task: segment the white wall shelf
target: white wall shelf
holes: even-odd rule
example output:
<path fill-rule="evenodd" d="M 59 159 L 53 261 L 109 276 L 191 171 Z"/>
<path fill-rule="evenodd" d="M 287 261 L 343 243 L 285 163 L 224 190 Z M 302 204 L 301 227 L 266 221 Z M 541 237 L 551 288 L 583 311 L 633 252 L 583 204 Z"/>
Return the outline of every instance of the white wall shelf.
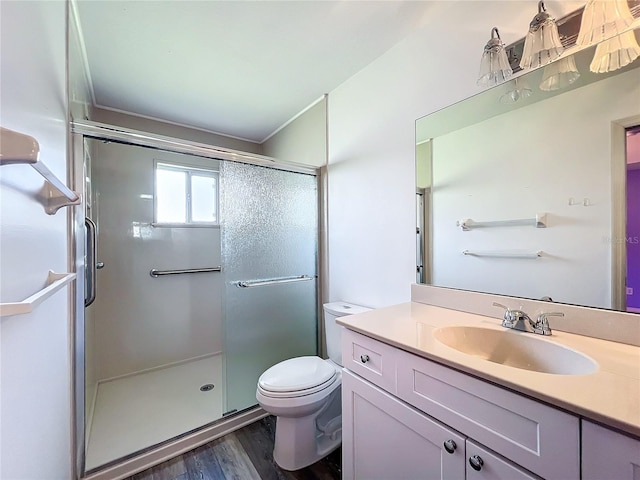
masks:
<path fill-rule="evenodd" d="M 39 158 L 40 147 L 36 139 L 31 136 L 0 127 L 0 166 L 15 164 L 27 164 L 32 166 L 38 173 L 44 177 L 46 181 L 45 196 L 45 212 L 50 215 L 55 214 L 61 207 L 72 205 L 76 205 L 80 203 L 81 199 L 80 195 L 70 189 L 57 177 L 49 169 Z"/>
<path fill-rule="evenodd" d="M 536 228 L 546 228 L 547 224 L 547 213 L 537 213 L 535 218 L 517 219 L 509 220 L 491 221 L 477 222 L 471 219 L 464 219 L 456 222 L 456 226 L 460 227 L 464 231 L 468 231 L 475 228 L 507 227 L 514 226 L 532 226 Z"/>
<path fill-rule="evenodd" d="M 509 251 L 483 251 L 469 250 L 462 251 L 462 255 L 481 257 L 506 258 L 536 259 L 542 257 L 544 252 L 542 251 L 529 252 Z"/>
<path fill-rule="evenodd" d="M 50 270 L 47 277 L 46 286 L 41 290 L 20 302 L 16 302 L 0 303 L 0 317 L 25 314 L 31 313 L 38 305 L 51 296 L 71 281 L 76 278 L 76 273 L 56 273 Z"/>

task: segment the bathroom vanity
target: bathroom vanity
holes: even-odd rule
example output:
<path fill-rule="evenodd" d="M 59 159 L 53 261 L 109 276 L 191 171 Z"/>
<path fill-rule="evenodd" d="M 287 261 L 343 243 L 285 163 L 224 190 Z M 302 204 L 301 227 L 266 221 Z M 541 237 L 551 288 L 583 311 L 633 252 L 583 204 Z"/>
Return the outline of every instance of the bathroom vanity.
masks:
<path fill-rule="evenodd" d="M 557 331 L 549 337 L 504 329 L 498 319 L 412 302 L 339 319 L 338 323 L 346 327 L 343 336 L 343 479 L 451 478 L 456 479 L 631 479 L 640 476 L 640 347 Z"/>

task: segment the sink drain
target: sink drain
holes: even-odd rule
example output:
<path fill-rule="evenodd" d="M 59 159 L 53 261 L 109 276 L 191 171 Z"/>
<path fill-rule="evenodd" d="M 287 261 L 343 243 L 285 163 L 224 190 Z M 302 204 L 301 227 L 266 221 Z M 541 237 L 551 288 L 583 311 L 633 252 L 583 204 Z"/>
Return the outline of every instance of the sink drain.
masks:
<path fill-rule="evenodd" d="M 205 392 L 206 392 L 210 391 L 214 389 L 214 385 L 212 384 L 205 384 L 200 387 L 200 391 Z"/>

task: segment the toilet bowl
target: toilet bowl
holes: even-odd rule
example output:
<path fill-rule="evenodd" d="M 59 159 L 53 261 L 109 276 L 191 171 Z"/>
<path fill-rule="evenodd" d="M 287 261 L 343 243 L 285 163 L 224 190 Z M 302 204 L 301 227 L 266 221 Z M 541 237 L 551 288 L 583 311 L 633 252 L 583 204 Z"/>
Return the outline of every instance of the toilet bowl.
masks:
<path fill-rule="evenodd" d="M 298 470 L 314 463 L 330 453 L 340 445 L 342 436 L 341 409 L 341 356 L 340 347 L 341 327 L 334 322 L 337 317 L 368 311 L 367 308 L 341 302 L 324 304 L 325 334 L 329 359 L 325 360 L 316 356 L 306 356 L 289 359 L 279 363 L 266 370 L 259 378 L 256 395 L 257 401 L 265 411 L 277 417 L 274 451 L 274 459 L 279 466 L 286 470 Z"/>

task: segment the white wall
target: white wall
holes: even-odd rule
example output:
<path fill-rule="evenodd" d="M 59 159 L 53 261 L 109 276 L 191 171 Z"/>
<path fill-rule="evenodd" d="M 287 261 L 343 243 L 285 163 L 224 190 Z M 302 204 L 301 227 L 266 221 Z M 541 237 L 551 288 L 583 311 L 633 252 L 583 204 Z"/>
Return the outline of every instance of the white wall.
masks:
<path fill-rule="evenodd" d="M 410 300 L 410 284 L 415 281 L 415 144 L 414 123 L 416 119 L 477 92 L 475 84 L 481 53 L 493 26 L 498 25 L 505 44 L 523 37 L 535 10 L 535 5 L 521 2 L 425 2 L 425 14 L 417 23 L 415 32 L 329 94 L 329 246 L 331 281 L 330 300 L 340 299 L 376 307 Z M 583 2 L 548 2 L 547 8 L 559 17 L 581 6 Z"/>
<path fill-rule="evenodd" d="M 316 167 L 320 167 L 326 165 L 327 137 L 326 131 L 327 119 L 326 110 L 327 106 L 326 97 L 318 102 L 296 118 L 262 144 L 264 154 L 285 162 L 299 163 Z"/>
<path fill-rule="evenodd" d="M 1 375 L 0 402 L 1 440 L 0 477 L 4 479 L 68 479 L 72 476 L 71 431 L 71 389 L 70 324 L 67 293 L 65 288 L 43 303 L 31 314 L 1 318 L 0 323 Z M 40 142 L 42 161 L 59 177 L 66 179 L 67 135 L 65 81 L 65 1 L 4 2 L 0 4 L 0 22 L 1 126 L 32 135 Z M 35 197 L 43 186 L 43 179 L 30 166 L 14 165 L 1 167 L 0 176 L 0 297 L 2 302 L 22 300 L 42 288 L 49 269 L 59 272 L 67 272 L 67 212 L 63 209 L 54 216 L 47 216 Z"/>
<path fill-rule="evenodd" d="M 437 138 L 433 140 L 433 188 L 432 192 L 433 236 L 433 281 L 435 285 L 532 298 L 548 296 L 559 302 L 611 309 L 611 208 L 611 123 L 638 114 L 640 93 L 640 70 L 635 70 L 548 99 Z M 539 212 L 547 212 L 548 228 L 519 227 L 463 230 L 456 226 L 456 221 L 468 218 L 478 221 L 485 221 L 533 218 Z M 544 256 L 537 260 L 481 258 L 461 255 L 465 249 L 482 251 L 511 250 L 534 252 L 542 249 Z M 569 205 L 570 198 L 581 201 L 588 197 L 590 206 Z"/>
<path fill-rule="evenodd" d="M 221 262 L 220 229 L 216 227 L 188 228 L 154 227 L 154 201 L 140 195 L 154 195 L 154 161 L 218 169 L 218 161 L 134 146 L 94 141 L 94 154 L 92 160 L 94 199 L 93 217 L 98 227 L 97 257 L 105 266 L 97 272 L 97 294 L 95 303 L 87 309 L 95 319 L 95 344 L 86 346 L 95 352 L 97 378 L 102 380 L 222 351 L 223 346 L 222 317 L 223 279 L 220 273 L 181 275 L 152 278 L 149 273 L 151 269 L 166 270 L 220 266 Z"/>

